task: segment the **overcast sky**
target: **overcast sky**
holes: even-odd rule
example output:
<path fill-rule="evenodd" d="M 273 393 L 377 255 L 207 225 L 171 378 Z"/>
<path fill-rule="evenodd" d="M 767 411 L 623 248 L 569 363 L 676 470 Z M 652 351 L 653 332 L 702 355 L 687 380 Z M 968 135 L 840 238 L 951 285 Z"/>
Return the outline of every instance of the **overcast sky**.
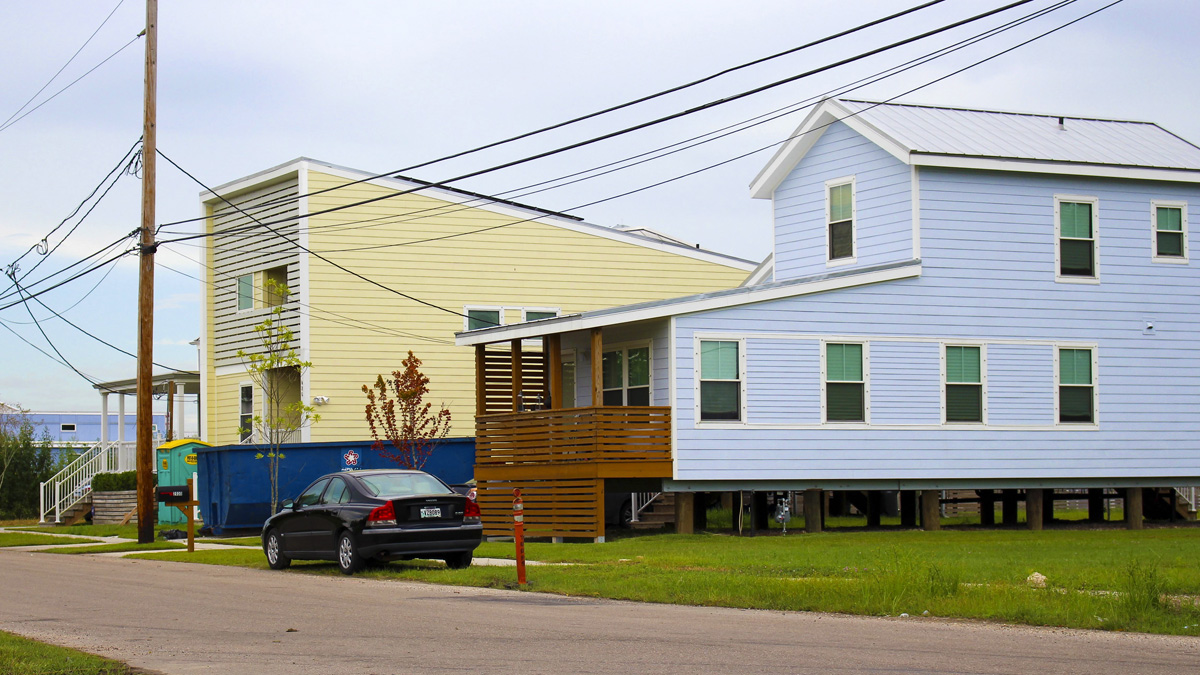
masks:
<path fill-rule="evenodd" d="M 351 2 L 171 0 L 159 9 L 158 148 L 208 185 L 218 185 L 303 155 L 376 173 L 400 169 L 684 83 L 919 4 L 915 1 L 674 2 Z M 749 198 L 747 186 L 775 148 L 637 194 L 587 207 L 582 205 L 689 173 L 781 141 L 802 119 L 803 111 L 662 159 L 556 190 L 526 195 L 521 187 L 659 148 L 814 97 L 1054 3 L 1036 0 L 1020 9 L 719 107 L 583 149 L 459 183 L 463 189 L 507 196 L 533 205 L 575 213 L 596 224 L 650 227 L 729 254 L 760 260 L 770 249 L 769 203 Z M 851 93 L 850 97 L 994 109 L 1151 121 L 1200 143 L 1200 78 L 1197 68 L 1200 3 L 1184 0 L 1128 0 L 1041 40 L 917 92 L 905 92 L 1109 3 L 1079 0 L 1064 9 L 934 62 Z M 0 266 L 6 266 L 52 230 L 99 184 L 141 133 L 144 42 L 139 40 L 64 92 L 0 132 Z M 0 35 L 0 121 L 19 110 L 118 7 L 94 38 L 29 107 L 36 106 L 129 42 L 144 26 L 145 3 L 135 0 L 49 1 L 6 4 Z M 1005 4 L 999 0 L 948 0 L 934 7 L 821 47 L 799 52 L 638 107 L 497 149 L 409 172 L 422 180 L 442 180 L 658 117 L 800 73 Z M 15 337 L 6 327 L 52 354 L 23 305 L 0 310 L 0 400 L 39 410 L 98 410 L 99 398 L 87 381 Z M 135 350 L 137 263 L 133 257 L 42 296 L 44 303 L 98 336 L 130 351 Z M 159 249 L 156 283 L 155 361 L 195 369 L 201 310 L 199 284 L 172 270 L 198 276 L 196 247 L 176 245 Z M 139 179 L 126 175 L 74 233 L 26 282 L 75 262 L 139 227 Z M 135 361 L 84 336 L 36 304 L 32 309 L 52 342 L 80 370 L 102 381 L 134 377 Z M 199 214 L 198 184 L 159 161 L 157 223 L 189 219 Z M 23 273 L 41 258 L 35 251 L 19 263 Z M 48 240 L 57 245 L 65 226 Z"/>

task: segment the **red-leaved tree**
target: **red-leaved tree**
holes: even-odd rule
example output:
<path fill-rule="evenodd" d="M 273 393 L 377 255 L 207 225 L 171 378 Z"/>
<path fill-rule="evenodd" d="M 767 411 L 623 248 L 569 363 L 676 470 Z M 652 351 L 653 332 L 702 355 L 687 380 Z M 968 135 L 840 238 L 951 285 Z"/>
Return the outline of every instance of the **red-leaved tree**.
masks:
<path fill-rule="evenodd" d="M 420 372 L 421 360 L 410 351 L 403 362 L 404 369 L 391 372 L 392 378 L 386 381 L 381 374 L 373 386 L 363 385 L 362 390 L 367 396 L 368 402 L 365 408 L 366 419 L 375 442 L 372 448 L 404 469 L 421 469 L 440 441 L 447 436 L 452 414 L 443 406 L 434 413 L 431 403 L 425 403 L 423 399 L 428 392 L 429 379 Z M 384 439 L 390 442 L 392 450 L 384 446 Z"/>

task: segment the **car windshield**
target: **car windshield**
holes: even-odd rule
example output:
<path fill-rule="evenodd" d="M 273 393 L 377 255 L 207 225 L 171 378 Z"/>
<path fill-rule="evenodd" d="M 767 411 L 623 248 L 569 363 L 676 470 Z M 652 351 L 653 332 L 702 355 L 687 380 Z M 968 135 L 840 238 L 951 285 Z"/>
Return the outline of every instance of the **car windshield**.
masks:
<path fill-rule="evenodd" d="M 364 476 L 358 476 L 358 480 L 362 483 L 372 496 L 400 496 L 422 494 L 441 494 L 452 492 L 439 480 L 427 474 L 419 473 L 387 473 Z"/>

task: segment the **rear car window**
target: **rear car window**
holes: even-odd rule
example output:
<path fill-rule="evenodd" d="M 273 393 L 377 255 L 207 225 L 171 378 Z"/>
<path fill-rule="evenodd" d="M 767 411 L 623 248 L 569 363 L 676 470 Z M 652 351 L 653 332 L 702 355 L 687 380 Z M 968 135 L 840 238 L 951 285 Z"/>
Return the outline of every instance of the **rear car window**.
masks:
<path fill-rule="evenodd" d="M 423 494 L 442 494 L 454 492 L 436 478 L 427 474 L 412 474 L 396 473 L 394 474 L 378 474 L 367 476 L 359 476 L 358 479 L 372 496 L 399 496 Z"/>
<path fill-rule="evenodd" d="M 308 488 L 297 500 L 296 503 L 299 506 L 309 506 L 317 504 L 323 491 L 330 479 L 321 479 Z"/>

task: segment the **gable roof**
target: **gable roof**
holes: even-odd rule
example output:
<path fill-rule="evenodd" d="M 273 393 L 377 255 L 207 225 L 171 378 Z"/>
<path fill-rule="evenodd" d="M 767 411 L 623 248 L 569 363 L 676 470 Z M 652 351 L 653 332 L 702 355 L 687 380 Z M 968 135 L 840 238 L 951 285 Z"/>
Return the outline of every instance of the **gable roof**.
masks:
<path fill-rule="evenodd" d="M 755 269 L 757 262 L 674 241 L 668 238 L 589 223 L 581 217 L 526 205 L 504 199 L 402 176 L 378 177 L 367 172 L 301 156 L 296 159 L 201 192 L 201 203 L 221 203 L 223 198 L 229 198 L 264 185 L 284 180 L 302 171 L 312 170 L 333 175 L 353 181 L 361 180 L 371 184 L 399 191 L 413 190 L 423 195 L 449 202 L 500 214 L 520 220 L 541 223 L 675 254 L 750 272 Z"/>
<path fill-rule="evenodd" d="M 907 164 L 933 166 L 1200 182 L 1200 148 L 1153 123 L 876 102 L 844 99 L 829 99 L 816 106 L 750 185 L 755 198 L 767 198 L 816 142 L 825 128 L 839 120 Z"/>

